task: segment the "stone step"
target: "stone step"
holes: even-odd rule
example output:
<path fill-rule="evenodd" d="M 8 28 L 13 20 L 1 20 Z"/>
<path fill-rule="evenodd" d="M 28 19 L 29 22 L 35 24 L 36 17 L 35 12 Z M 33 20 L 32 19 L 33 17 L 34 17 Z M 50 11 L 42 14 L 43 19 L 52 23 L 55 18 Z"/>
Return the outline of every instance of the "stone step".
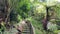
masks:
<path fill-rule="evenodd" d="M 22 33 L 30 33 L 30 31 L 22 31 Z"/>
<path fill-rule="evenodd" d="M 30 32 L 28 31 L 24 31 L 26 32 L 22 32 L 22 34 L 30 34 Z"/>

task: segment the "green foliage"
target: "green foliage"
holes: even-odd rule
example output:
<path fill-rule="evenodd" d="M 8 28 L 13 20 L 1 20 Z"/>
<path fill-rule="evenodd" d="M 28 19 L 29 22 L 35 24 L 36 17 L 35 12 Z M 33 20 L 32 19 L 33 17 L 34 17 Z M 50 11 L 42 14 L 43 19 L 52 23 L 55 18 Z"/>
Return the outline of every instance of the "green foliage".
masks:
<path fill-rule="evenodd" d="M 11 21 L 19 22 L 21 19 L 24 19 L 28 17 L 28 12 L 30 10 L 30 2 L 28 0 L 20 0 L 20 1 L 19 0 L 17 1 L 17 0 L 11 0 L 12 2 L 11 4 L 13 9 L 11 9 L 10 18 Z M 12 3 L 13 3 L 13 4 Z M 18 17 L 17 16 L 18 16 Z M 19 17 L 20 16 L 20 17 Z"/>
<path fill-rule="evenodd" d="M 43 34 L 44 31 L 44 34 L 46 34 L 46 32 L 43 30 L 42 22 L 41 22 L 45 16 L 46 17 L 46 7 L 47 7 L 47 5 L 49 6 L 53 6 L 52 8 L 55 10 L 55 12 L 57 12 L 56 14 L 60 15 L 59 12 L 60 11 L 59 8 L 56 8 L 60 6 L 54 6 L 56 4 L 55 1 L 52 2 L 50 2 L 50 5 L 49 5 L 49 3 L 47 4 L 45 1 L 44 2 L 40 2 L 38 0 L 34 0 L 35 1 L 30 3 L 30 1 L 29 0 L 19 0 L 18 1 L 17 0 L 14 2 L 14 0 L 12 1 L 13 4 L 12 4 L 12 7 L 13 9 L 11 10 L 11 14 L 10 15 L 12 16 L 11 21 L 14 21 L 17 22 L 18 21 L 19 22 L 20 20 L 22 20 L 22 19 L 27 19 L 30 20 L 30 21 L 33 25 L 35 27 L 36 30 L 36 34 Z M 52 4 L 52 3 L 54 3 Z M 14 10 L 12 11 L 12 10 Z M 52 1 L 52 0 L 51 1 Z M 47 1 L 48 2 L 48 1 Z M 13 2 L 14 2 L 14 3 Z M 58 5 L 59 5 L 59 4 Z M 15 6 L 15 7 L 14 6 Z M 58 12 L 57 11 L 58 11 Z M 58 17 L 59 17 L 59 16 Z M 40 32 L 39 32 L 40 31 Z"/>
<path fill-rule="evenodd" d="M 15 23 L 19 23 L 20 22 L 20 20 L 26 19 L 29 20 L 35 28 L 36 30 L 35 30 L 36 34 L 46 34 L 47 32 L 45 30 L 43 30 L 42 20 L 46 17 L 46 7 L 50 7 L 53 8 L 55 10 L 54 12 L 55 12 L 56 15 L 55 16 L 56 16 L 56 18 L 58 18 L 58 19 L 56 19 L 56 21 L 53 21 L 59 23 L 60 21 L 58 21 L 58 19 L 60 20 L 60 4 L 59 3 L 56 5 L 57 2 L 55 0 L 41 0 L 41 1 L 40 0 L 8 0 L 9 4 L 10 4 L 10 10 L 11 12 L 10 12 L 10 24 L 15 24 Z M 51 28 L 53 28 L 53 33 L 56 33 L 57 30 L 54 30 L 55 28 L 54 26 L 51 26 Z M 5 29 L 5 26 L 2 25 L 2 26 L 1 26 L 2 28 L 0 28 L 0 32 L 1 30 Z M 49 34 L 50 34 L 50 31 Z M 50 13 L 50 12 L 49 12 Z M 52 31 L 52 30 L 51 30 Z"/>
<path fill-rule="evenodd" d="M 6 28 L 4 25 L 3 21 L 0 25 L 0 32 L 4 32 Z"/>

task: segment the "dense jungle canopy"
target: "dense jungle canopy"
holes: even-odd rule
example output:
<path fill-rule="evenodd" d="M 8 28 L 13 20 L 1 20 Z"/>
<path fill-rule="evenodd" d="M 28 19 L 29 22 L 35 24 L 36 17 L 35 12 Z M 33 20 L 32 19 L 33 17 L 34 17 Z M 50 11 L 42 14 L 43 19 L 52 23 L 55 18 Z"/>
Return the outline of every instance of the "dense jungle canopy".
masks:
<path fill-rule="evenodd" d="M 4 32 L 10 28 L 11 27 L 12 29 L 12 27 L 17 25 L 18 24 L 22 21 L 25 20 L 30 21 L 30 22 L 34 28 L 34 30 L 35 34 L 59 34 L 60 32 L 60 0 L 0 0 L 0 31 L 3 32 Z M 7 32 L 8 32 L 9 31 L 7 31 Z M 6 34 L 7 33 L 5 33 L 5 34 Z M 11 34 L 11 33 L 10 32 L 10 34 Z"/>

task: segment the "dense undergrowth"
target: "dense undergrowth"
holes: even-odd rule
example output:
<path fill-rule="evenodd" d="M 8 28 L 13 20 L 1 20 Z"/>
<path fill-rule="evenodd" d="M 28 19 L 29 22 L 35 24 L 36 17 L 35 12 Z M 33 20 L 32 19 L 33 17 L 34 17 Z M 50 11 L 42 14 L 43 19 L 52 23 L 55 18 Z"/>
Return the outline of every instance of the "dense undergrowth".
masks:
<path fill-rule="evenodd" d="M 43 1 L 41 0 L 41 2 L 39 2 L 39 0 L 8 0 L 9 3 L 10 5 L 9 7 L 10 8 L 10 13 L 8 13 L 9 14 L 9 18 L 8 19 L 10 19 L 10 21 L 8 22 L 9 24 L 8 25 L 14 26 L 13 25 L 17 25 L 21 20 L 29 20 L 31 24 L 33 25 L 35 32 L 35 34 L 58 34 L 60 32 L 60 23 L 59 22 L 60 22 L 60 3 L 56 1 L 52 1 L 52 0 L 50 1 L 50 6 L 49 6 L 49 1 L 47 0 L 48 3 L 46 3 L 46 1 Z M 46 16 L 47 16 L 47 10 L 46 10 L 47 8 L 46 7 L 48 7 L 49 9 L 48 9 L 48 15 L 49 15 L 49 17 L 48 18 L 49 18 L 49 21 L 48 22 L 52 21 L 51 23 L 53 23 L 53 24 L 58 24 L 57 28 L 59 28 L 56 30 L 53 31 L 52 30 L 50 31 L 49 29 L 48 31 L 44 30 L 44 28 L 43 28 L 43 23 L 42 20 L 46 19 Z M 6 26 L 5 26 L 6 24 L 3 22 L 1 23 L 1 25 L 0 25 L 0 31 L 2 31 L 2 32 L 8 29 L 6 29 Z M 56 19 L 53 21 L 52 19 Z M 52 1 L 52 2 L 51 1 Z M 49 17 L 50 17 L 50 18 Z M 54 22 L 54 23 L 53 22 Z M 9 27 L 9 26 L 8 26 Z M 53 28 L 53 27 L 52 27 Z M 15 30 L 15 29 L 14 29 Z M 59 29 L 59 30 L 58 30 Z"/>

